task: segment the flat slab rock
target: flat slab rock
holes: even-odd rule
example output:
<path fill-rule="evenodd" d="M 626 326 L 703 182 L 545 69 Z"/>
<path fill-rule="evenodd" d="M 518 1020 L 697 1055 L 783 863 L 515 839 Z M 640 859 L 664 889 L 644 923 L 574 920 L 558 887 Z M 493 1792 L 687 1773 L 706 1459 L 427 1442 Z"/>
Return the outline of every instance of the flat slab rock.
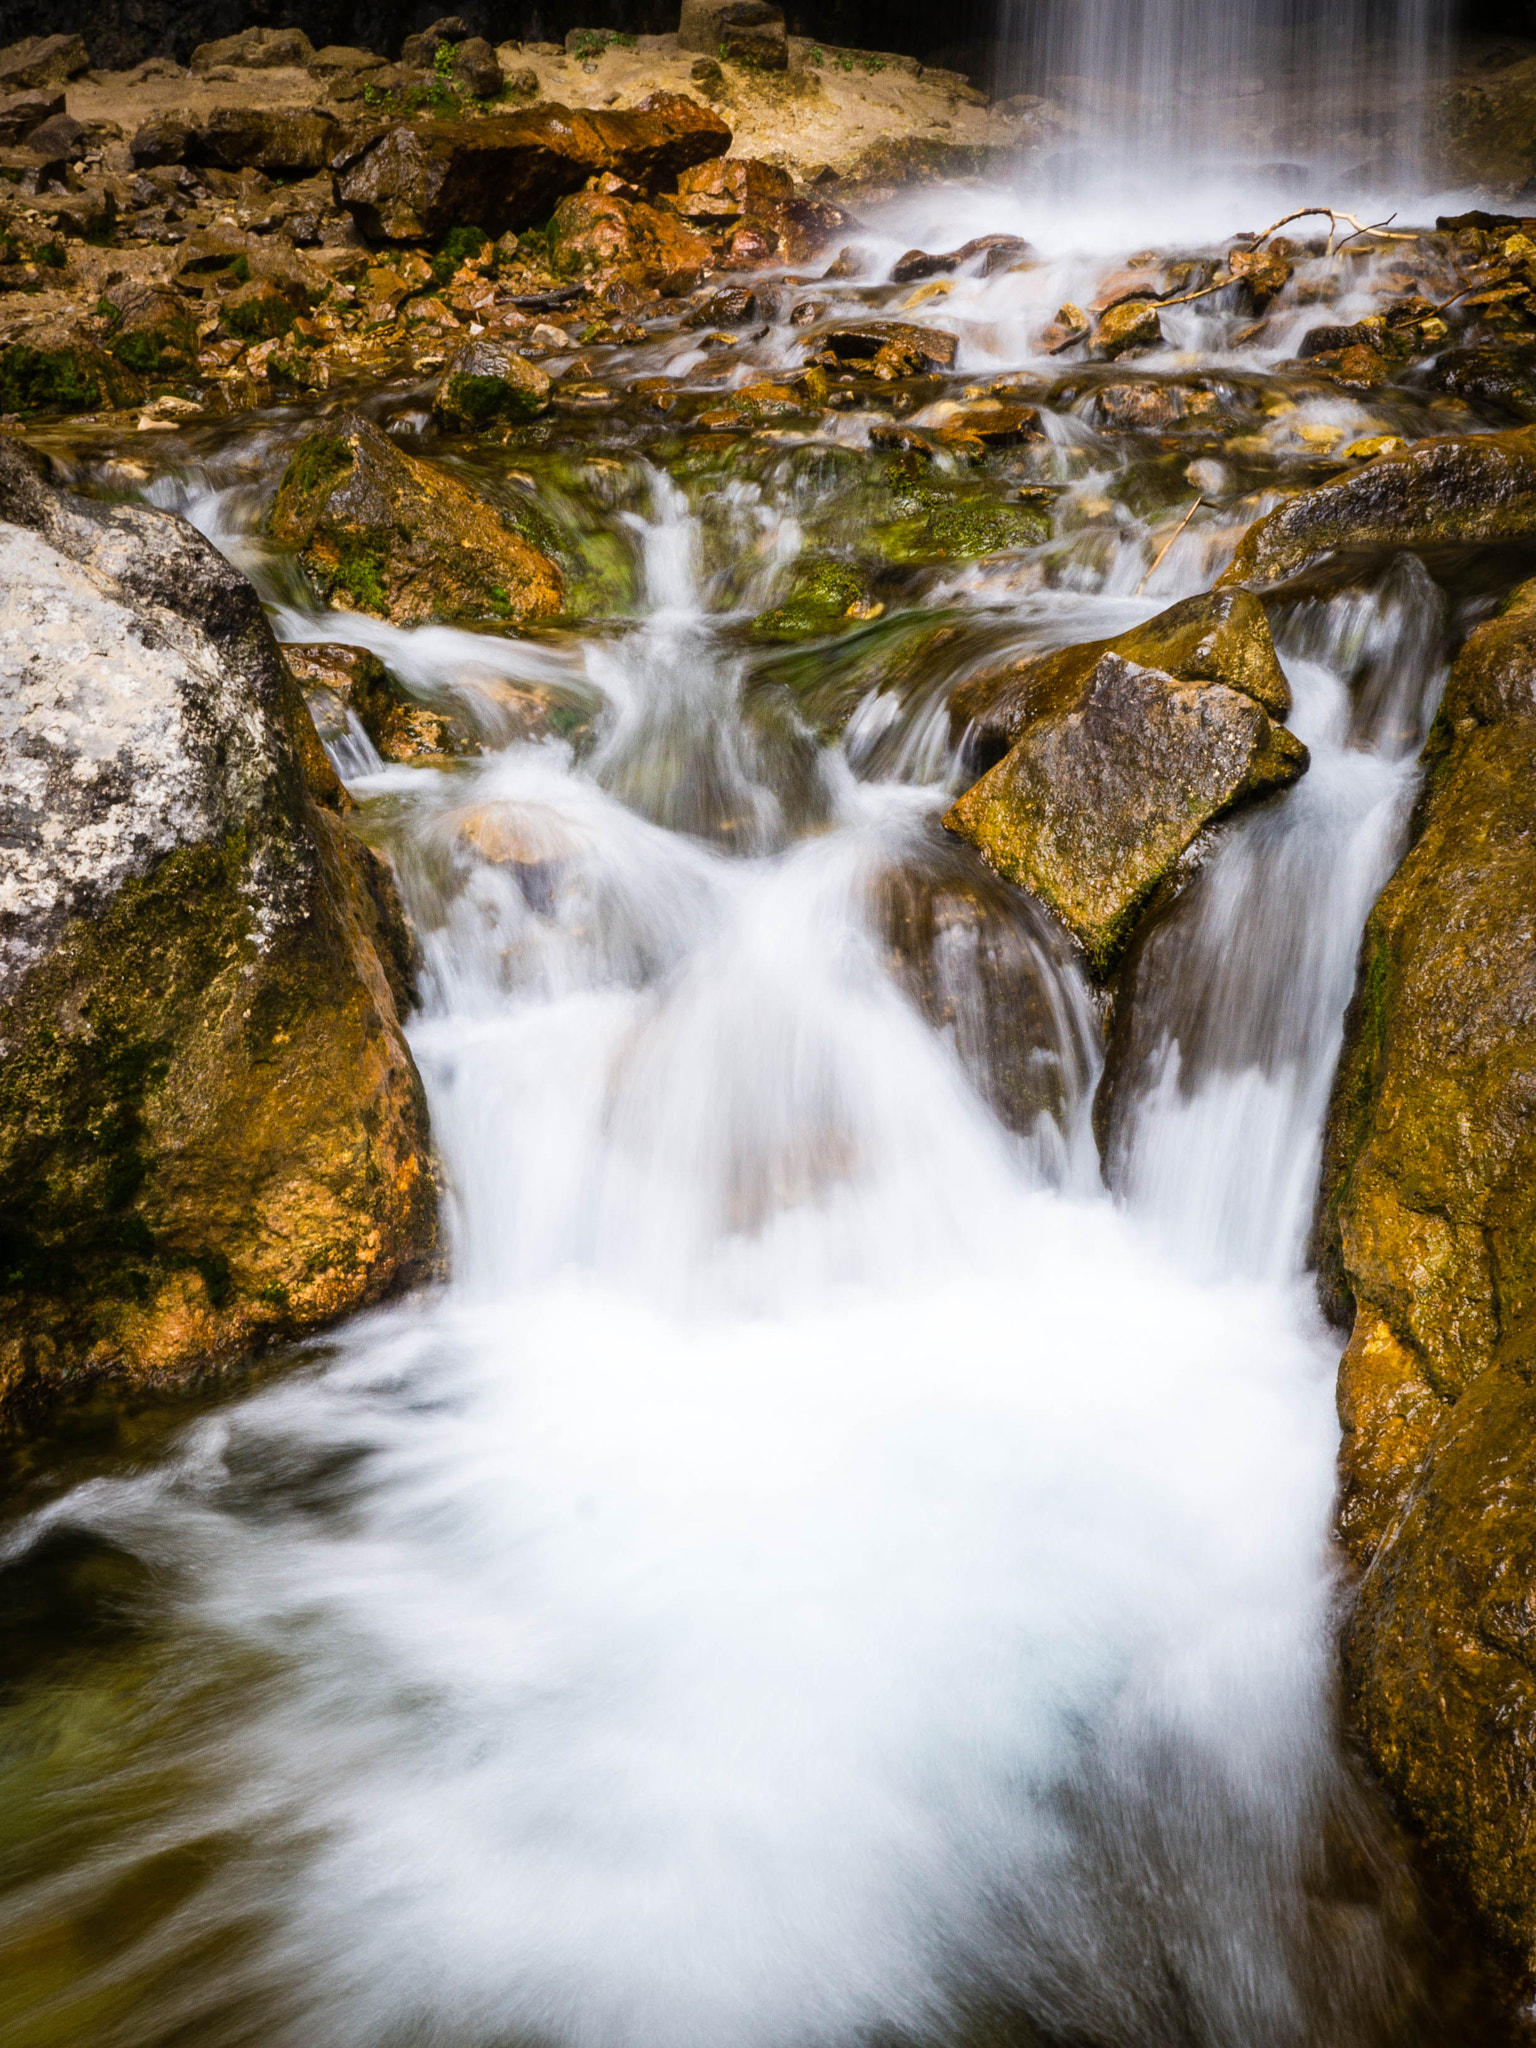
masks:
<path fill-rule="evenodd" d="M 1307 764 L 1307 749 L 1250 697 L 1225 685 L 1189 683 L 1107 652 L 1095 664 L 1075 706 L 1033 723 L 1009 753 L 954 804 L 942 822 L 976 846 L 996 871 L 1039 896 L 1073 933 L 1099 972 L 1113 965 L 1149 896 L 1203 829 L 1236 804 L 1296 780 Z"/>
<path fill-rule="evenodd" d="M 573 110 L 555 103 L 473 121 L 429 120 L 395 126 L 336 164 L 336 194 L 371 240 L 435 239 L 454 226 L 471 221 L 493 236 L 546 219 L 556 202 L 604 172 L 646 190 L 729 150 L 732 132 L 716 114 L 683 95 L 656 93 L 631 111 Z"/>

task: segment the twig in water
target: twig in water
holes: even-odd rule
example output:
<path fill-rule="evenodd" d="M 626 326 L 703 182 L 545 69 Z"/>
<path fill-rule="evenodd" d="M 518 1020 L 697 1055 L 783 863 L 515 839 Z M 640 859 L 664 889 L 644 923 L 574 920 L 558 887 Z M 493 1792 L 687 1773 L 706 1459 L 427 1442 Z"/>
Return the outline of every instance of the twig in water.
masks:
<path fill-rule="evenodd" d="M 1199 508 L 1206 502 L 1202 494 L 1196 497 L 1175 530 L 1154 557 L 1137 586 L 1134 594 L 1139 596 L 1164 557 L 1186 528 Z"/>

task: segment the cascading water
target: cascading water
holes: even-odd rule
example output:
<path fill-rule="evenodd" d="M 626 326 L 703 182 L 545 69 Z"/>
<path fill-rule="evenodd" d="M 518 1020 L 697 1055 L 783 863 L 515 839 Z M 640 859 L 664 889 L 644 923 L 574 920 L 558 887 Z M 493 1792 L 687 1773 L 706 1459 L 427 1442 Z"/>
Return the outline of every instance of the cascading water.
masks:
<path fill-rule="evenodd" d="M 992 2038 L 1111 2048 L 1379 2048 L 1424 2040 L 1411 1884 L 1338 1748 L 1331 1685 L 1334 1340 L 1319 1327 L 1300 1268 L 1321 1120 L 1363 917 L 1401 842 L 1444 649 L 1443 601 L 1417 568 L 1276 615 L 1311 771 L 1293 790 L 1222 829 L 1118 996 L 1095 1145 L 1103 1019 L 1066 939 L 937 824 L 965 768 L 942 705 L 968 662 L 1118 631 L 1213 580 L 1237 525 L 1200 519 L 1155 562 L 1092 374 L 1044 409 L 1063 540 L 935 575 L 925 594 L 955 638 L 847 637 L 788 685 L 741 633 L 741 612 L 773 601 L 859 419 L 729 490 L 690 493 L 631 459 L 614 526 L 635 552 L 643 601 L 590 633 L 520 638 L 313 613 L 250 536 L 250 491 L 158 484 L 261 579 L 285 639 L 342 636 L 374 648 L 415 693 L 470 715 L 486 751 L 451 768 L 388 767 L 344 717 L 327 738 L 394 862 L 423 947 L 422 1002 L 411 1028 L 445 1176 L 453 1274 L 30 1511 L 4 1534 L 4 1583 L 48 1589 L 54 1571 L 102 1588 L 83 1639 L 53 1646 L 0 1709 L 8 1810 L 0 2016 L 20 2048 L 84 2039 L 113 2048 L 831 2048 Z M 1240 356 L 1234 313 L 1207 301 L 1169 337 L 1257 437 L 1364 431 L 1354 399 L 1315 395 L 1270 416 L 1263 363 L 1291 350 L 1293 313 Z M 1091 264 L 1054 246 L 1031 273 L 957 279 L 943 305 L 969 375 L 1002 368 Z M 525 736 L 541 692 L 584 737 Z M 810 714 L 844 699 L 840 746 L 820 744 Z"/>
<path fill-rule="evenodd" d="M 1181 182 L 1198 165 L 1261 164 L 1300 155 L 1302 168 L 1333 176 L 1366 162 L 1366 180 L 1380 189 L 1417 170 L 1428 114 L 1427 97 L 1443 71 L 1453 13 L 1446 0 L 1349 0 L 1327 7 L 1314 0 L 1003 0 L 1001 66 L 1008 86 L 1047 95 L 1063 109 L 1082 140 L 1069 159 L 1071 185 L 1137 183 L 1151 173 L 1164 187 Z M 1327 197 L 1307 189 L 1297 193 L 1298 204 Z"/>

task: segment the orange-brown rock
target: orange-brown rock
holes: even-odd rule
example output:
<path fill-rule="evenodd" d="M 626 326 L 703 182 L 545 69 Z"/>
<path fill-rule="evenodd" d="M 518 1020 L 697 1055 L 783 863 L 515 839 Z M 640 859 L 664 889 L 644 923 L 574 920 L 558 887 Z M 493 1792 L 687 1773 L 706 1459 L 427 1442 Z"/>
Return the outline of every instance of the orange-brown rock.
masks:
<path fill-rule="evenodd" d="M 633 110 L 572 110 L 554 103 L 477 120 L 429 120 L 401 123 L 368 138 L 336 162 L 336 196 L 372 240 L 436 240 L 453 227 L 474 223 L 492 237 L 546 219 L 557 201 L 605 172 L 643 190 L 665 189 L 685 170 L 729 149 L 731 132 L 714 112 L 681 95 L 655 93 Z"/>
<path fill-rule="evenodd" d="M 1448 1871 L 1527 1972 L 1536 1967 L 1536 1448 L 1536 585 L 1524 585 L 1502 615 L 1476 628 L 1457 661 L 1432 741 L 1423 829 L 1370 916 L 1330 1117 L 1317 1236 L 1326 1296 L 1354 1325 L 1339 1375 L 1342 1449 L 1339 1532 L 1363 1573 L 1345 1644 L 1352 1713 L 1372 1763 Z"/>
<path fill-rule="evenodd" d="M 344 826 L 342 798 L 252 587 L 183 521 L 139 507 L 90 505 L 46 490 L 11 449 L 0 450 L 0 551 L 7 558 L 0 649 L 17 739 L 0 769 L 0 822 L 10 854 L 0 933 L 0 1403 L 6 1418 L 99 1380 L 139 1387 L 185 1379 L 342 1316 L 428 1270 L 434 1243 L 435 1198 L 422 1090 L 399 1023 L 411 972 L 411 947 L 388 871 Z"/>
<path fill-rule="evenodd" d="M 635 286 L 679 294 L 694 289 L 711 266 L 714 254 L 708 241 L 674 216 L 645 204 L 595 192 L 581 192 L 562 199 L 551 220 L 550 231 L 551 260 L 559 272 L 573 276 L 603 271 Z"/>

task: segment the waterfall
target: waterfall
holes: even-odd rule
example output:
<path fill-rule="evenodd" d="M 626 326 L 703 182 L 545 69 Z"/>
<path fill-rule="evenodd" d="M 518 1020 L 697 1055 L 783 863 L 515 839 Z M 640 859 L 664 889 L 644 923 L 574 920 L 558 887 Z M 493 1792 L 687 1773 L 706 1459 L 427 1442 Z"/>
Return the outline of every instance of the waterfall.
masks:
<path fill-rule="evenodd" d="M 1176 183 L 1200 167 L 1236 160 L 1252 167 L 1289 157 L 1297 204 L 1327 199 L 1299 176 L 1354 174 L 1383 188 L 1418 171 L 1426 120 L 1426 97 L 1443 70 L 1453 18 L 1450 0 L 1345 0 L 1331 7 L 1314 0 L 1003 0 L 1000 65 L 1007 84 L 1047 95 L 1065 108 L 1081 139 L 1062 172 L 1072 186 L 1138 181 L 1148 175 Z"/>

